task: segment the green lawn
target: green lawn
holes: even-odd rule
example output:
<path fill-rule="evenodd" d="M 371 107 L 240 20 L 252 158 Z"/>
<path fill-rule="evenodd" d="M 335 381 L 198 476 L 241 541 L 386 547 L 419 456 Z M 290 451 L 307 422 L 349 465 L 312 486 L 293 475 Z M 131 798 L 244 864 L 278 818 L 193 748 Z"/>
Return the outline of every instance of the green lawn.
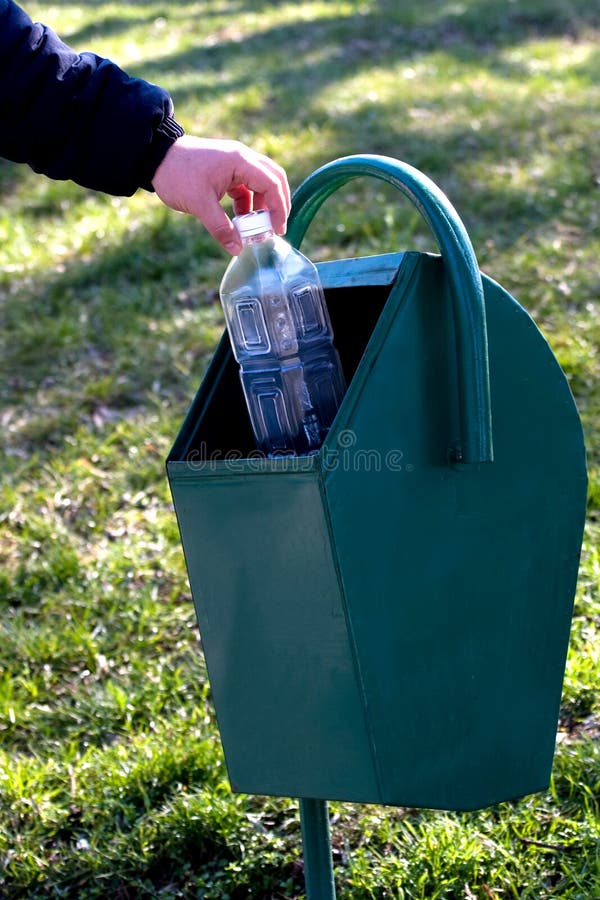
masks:
<path fill-rule="evenodd" d="M 157 198 L 142 192 L 129 200 L 99 196 L 0 161 L 1 433 L 0 540 L 0 897 L 294 899 L 304 897 L 297 803 L 230 794 L 174 517 L 164 473 L 164 459 L 223 327 L 217 289 L 227 259 L 196 223 L 161 206 Z M 321 163 L 353 152 L 388 153 L 421 168 L 442 187 L 465 220 L 483 269 L 508 288 L 536 318 L 569 378 L 586 430 L 590 476 L 589 509 L 553 777 L 548 793 L 464 815 L 332 804 L 334 859 L 340 900 L 466 898 L 600 898 L 600 481 L 599 472 L 600 380 L 600 7 L 595 0 L 427 0 L 412 5 L 391 0 L 143 2 L 61 2 L 27 8 L 80 49 L 91 49 L 172 90 L 179 119 L 191 133 L 238 138 L 275 157 L 287 168 L 293 187 Z M 316 259 L 401 249 L 434 249 L 431 238 L 408 204 L 379 184 L 354 182 L 323 207 L 303 247 Z"/>

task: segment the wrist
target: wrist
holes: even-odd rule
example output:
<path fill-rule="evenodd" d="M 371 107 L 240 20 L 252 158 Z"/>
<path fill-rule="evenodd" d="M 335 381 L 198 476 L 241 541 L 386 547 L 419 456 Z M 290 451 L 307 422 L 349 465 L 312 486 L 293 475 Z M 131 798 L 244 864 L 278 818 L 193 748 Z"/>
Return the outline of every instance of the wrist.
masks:
<path fill-rule="evenodd" d="M 172 115 L 167 115 L 155 129 L 153 137 L 146 154 L 144 169 L 142 174 L 141 187 L 151 192 L 155 190 L 152 182 L 159 167 L 167 153 L 174 143 L 186 133 L 183 128 Z"/>

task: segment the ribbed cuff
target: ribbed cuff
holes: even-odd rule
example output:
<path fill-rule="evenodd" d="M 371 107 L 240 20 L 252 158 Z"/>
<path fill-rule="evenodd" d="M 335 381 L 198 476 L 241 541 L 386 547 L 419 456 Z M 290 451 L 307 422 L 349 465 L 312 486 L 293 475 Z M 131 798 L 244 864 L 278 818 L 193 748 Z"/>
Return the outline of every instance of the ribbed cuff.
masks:
<path fill-rule="evenodd" d="M 156 130 L 156 134 L 161 134 L 171 139 L 172 143 L 184 134 L 184 129 L 175 119 L 171 114 L 170 116 L 166 117 Z"/>
<path fill-rule="evenodd" d="M 155 130 L 154 136 L 145 156 L 143 177 L 139 186 L 153 193 L 152 180 L 157 169 L 169 149 L 176 140 L 184 135 L 185 131 L 172 115 L 168 115 Z"/>

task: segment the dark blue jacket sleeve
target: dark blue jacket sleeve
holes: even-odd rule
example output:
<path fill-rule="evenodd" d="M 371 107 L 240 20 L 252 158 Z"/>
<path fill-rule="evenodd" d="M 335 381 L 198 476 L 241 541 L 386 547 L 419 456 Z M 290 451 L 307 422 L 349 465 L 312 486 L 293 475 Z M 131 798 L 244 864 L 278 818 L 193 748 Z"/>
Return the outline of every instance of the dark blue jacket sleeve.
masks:
<path fill-rule="evenodd" d="M 14 161 L 27 163 L 36 171 L 57 179 L 70 179 L 85 187 L 127 197 L 140 187 L 151 190 L 151 179 L 169 147 L 184 132 L 173 118 L 172 100 L 166 91 L 144 80 L 130 77 L 115 64 L 92 53 L 76 53 L 44 25 L 33 23 L 23 10 L 10 0 L 0 0 L 0 156 Z"/>

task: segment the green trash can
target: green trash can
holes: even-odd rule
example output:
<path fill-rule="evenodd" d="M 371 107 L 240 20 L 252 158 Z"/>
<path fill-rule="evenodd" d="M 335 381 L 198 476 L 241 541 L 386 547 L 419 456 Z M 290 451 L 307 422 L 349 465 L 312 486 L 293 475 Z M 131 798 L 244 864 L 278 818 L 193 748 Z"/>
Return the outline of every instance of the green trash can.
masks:
<path fill-rule="evenodd" d="M 311 457 L 263 459 L 255 453 L 235 360 L 224 335 L 168 459 L 167 469 L 182 539 L 231 786 L 241 792 L 448 809 L 477 808 L 544 789 L 549 783 L 585 513 L 587 472 L 580 421 L 566 378 L 532 319 L 502 287 L 480 273 L 465 229 L 450 203 L 428 178 L 410 166 L 386 157 L 358 156 L 337 160 L 311 175 L 295 194 L 287 237 L 298 247 L 315 212 L 331 193 L 354 177 L 371 176 L 394 185 L 419 208 L 436 237 L 442 255 L 408 252 L 319 264 L 319 268 L 349 388 L 321 452 Z"/>

